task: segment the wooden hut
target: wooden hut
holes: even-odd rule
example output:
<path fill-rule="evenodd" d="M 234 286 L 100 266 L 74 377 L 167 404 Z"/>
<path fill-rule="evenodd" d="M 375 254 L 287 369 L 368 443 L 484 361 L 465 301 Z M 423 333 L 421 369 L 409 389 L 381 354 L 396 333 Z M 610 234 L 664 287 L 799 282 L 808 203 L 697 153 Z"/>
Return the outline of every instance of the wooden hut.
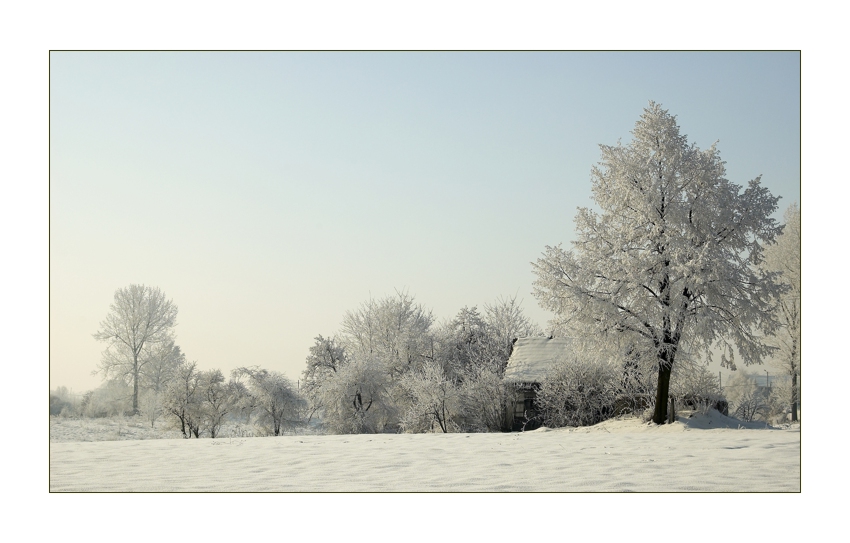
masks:
<path fill-rule="evenodd" d="M 536 395 L 542 381 L 556 362 L 568 355 L 571 350 L 571 340 L 567 338 L 537 337 L 527 337 L 516 339 L 505 370 L 504 381 L 513 387 L 515 394 L 513 401 L 509 404 L 505 414 L 505 428 L 513 431 L 534 429 L 540 426 L 535 405 Z"/>

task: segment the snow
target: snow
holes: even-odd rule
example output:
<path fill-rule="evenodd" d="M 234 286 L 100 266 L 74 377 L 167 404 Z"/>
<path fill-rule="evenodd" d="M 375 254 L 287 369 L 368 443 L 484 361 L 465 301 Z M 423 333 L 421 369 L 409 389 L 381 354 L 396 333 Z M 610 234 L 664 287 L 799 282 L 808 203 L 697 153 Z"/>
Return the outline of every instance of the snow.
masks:
<path fill-rule="evenodd" d="M 613 419 L 592 427 L 537 430 L 523 433 L 443 434 L 292 435 L 276 437 L 201 439 L 161 439 L 98 441 L 67 441 L 50 431 L 50 492 L 542 492 L 800 492 L 801 484 L 799 425 L 774 430 L 755 423 L 746 424 L 712 411 L 710 415 L 682 412 L 677 423 L 657 427 L 635 418 Z"/>
<path fill-rule="evenodd" d="M 157 420 L 153 428 L 151 428 L 150 422 L 141 417 L 78 418 L 74 419 L 52 416 L 50 420 L 50 442 L 100 441 L 163 439 L 178 439 L 182 437 L 179 430 L 170 428 L 168 424 L 162 419 Z"/>

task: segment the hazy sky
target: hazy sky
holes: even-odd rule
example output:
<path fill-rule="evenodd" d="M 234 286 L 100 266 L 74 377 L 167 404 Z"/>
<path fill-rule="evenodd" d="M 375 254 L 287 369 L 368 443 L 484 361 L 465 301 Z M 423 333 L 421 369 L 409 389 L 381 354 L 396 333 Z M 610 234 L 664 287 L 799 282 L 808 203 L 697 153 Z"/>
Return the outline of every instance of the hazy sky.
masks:
<path fill-rule="evenodd" d="M 703 149 L 716 141 L 731 181 L 744 185 L 758 174 L 780 201 L 780 212 L 800 198 L 800 57 L 798 53 L 212 53 L 133 53 L 53 52 L 50 59 L 50 384 L 80 391 L 98 386 L 101 377 L 91 375 L 105 346 L 91 338 L 108 311 L 115 290 L 136 282 L 159 287 L 179 307 L 177 343 L 203 369 L 258 365 L 298 379 L 314 336 L 335 334 L 346 310 L 406 288 L 441 321 L 461 309 L 517 294 L 528 316 L 545 327 L 549 317 L 531 296 L 532 266 L 546 246 L 573 240 L 575 208 L 590 205 L 590 169 L 599 159 L 598 144 L 628 143 L 633 125 L 651 99 L 677 115 L 682 132 Z"/>

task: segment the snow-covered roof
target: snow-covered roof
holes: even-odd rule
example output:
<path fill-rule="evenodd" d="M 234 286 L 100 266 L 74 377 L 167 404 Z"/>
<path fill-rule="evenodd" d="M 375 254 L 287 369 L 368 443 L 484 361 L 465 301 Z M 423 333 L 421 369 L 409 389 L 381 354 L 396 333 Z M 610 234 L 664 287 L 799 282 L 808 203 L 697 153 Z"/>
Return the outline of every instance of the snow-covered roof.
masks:
<path fill-rule="evenodd" d="M 556 361 L 562 358 L 571 351 L 571 340 L 567 338 L 528 337 L 518 339 L 514 345 L 513 350 L 506 367 L 504 378 L 508 382 L 540 383 Z"/>

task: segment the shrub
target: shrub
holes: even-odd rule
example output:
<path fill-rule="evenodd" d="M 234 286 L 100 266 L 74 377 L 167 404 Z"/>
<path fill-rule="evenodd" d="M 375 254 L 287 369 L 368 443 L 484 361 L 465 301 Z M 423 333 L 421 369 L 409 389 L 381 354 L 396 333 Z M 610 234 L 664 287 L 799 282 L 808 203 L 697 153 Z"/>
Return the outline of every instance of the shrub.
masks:
<path fill-rule="evenodd" d="M 464 431 L 477 432 L 494 432 L 499 431 L 503 428 L 505 410 L 509 408 L 513 395 L 499 373 L 489 368 L 478 368 L 472 367 L 463 373 L 464 379 L 460 389 L 462 405 L 462 425 Z"/>
<path fill-rule="evenodd" d="M 104 383 L 98 388 L 85 394 L 82 399 L 80 407 L 83 415 L 88 417 L 97 418 L 132 414 L 132 388 L 120 381 L 116 380 L 111 380 Z"/>
<path fill-rule="evenodd" d="M 734 373 L 725 387 L 730 404 L 730 411 L 736 417 L 744 421 L 765 420 L 770 416 L 769 391 L 766 387 L 759 387 L 753 374 L 740 371 Z"/>
<path fill-rule="evenodd" d="M 80 409 L 78 396 L 69 391 L 67 387 L 61 386 L 50 392 L 49 414 L 67 417 L 79 416 Z"/>
<path fill-rule="evenodd" d="M 706 414 L 711 408 L 716 409 L 722 413 L 728 414 L 728 408 L 726 400 L 721 393 L 719 377 L 711 372 L 703 364 L 683 358 L 677 364 L 674 368 L 671 377 L 670 393 L 676 400 L 677 409 L 690 408 Z"/>
<path fill-rule="evenodd" d="M 617 397 L 619 372 L 615 366 L 603 361 L 573 358 L 561 360 L 543 381 L 537 394 L 536 407 L 543 424 L 548 427 L 577 426 L 586 426 L 596 424 L 611 417 L 614 412 L 614 405 Z"/>

